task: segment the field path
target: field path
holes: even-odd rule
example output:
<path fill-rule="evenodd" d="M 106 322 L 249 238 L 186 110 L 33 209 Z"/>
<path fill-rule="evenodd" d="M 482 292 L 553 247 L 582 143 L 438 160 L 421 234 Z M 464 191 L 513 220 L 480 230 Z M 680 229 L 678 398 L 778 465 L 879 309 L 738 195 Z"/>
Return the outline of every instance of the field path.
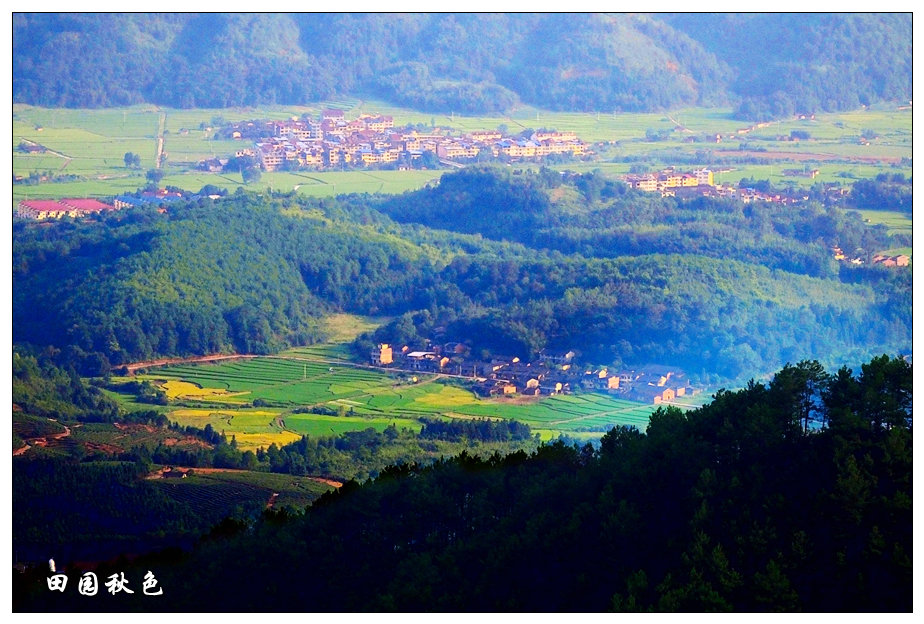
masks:
<path fill-rule="evenodd" d="M 668 119 L 677 126 L 677 128 L 683 132 L 692 133 L 693 131 L 686 127 L 678 121 L 674 119 L 671 115 L 667 115 Z"/>
<path fill-rule="evenodd" d="M 157 148 L 155 160 L 155 169 L 162 169 L 162 159 L 164 151 L 164 146 L 165 140 L 164 135 L 165 129 L 166 113 L 162 112 L 159 114 L 157 137 Z"/>
<path fill-rule="evenodd" d="M 184 472 L 193 471 L 194 474 L 240 473 L 251 472 L 246 470 L 226 468 L 208 468 L 194 467 L 172 466 L 172 470 L 178 470 Z M 319 476 L 300 476 L 296 478 L 302 478 L 328 485 L 335 488 L 340 488 L 343 484 L 342 482 Z M 146 477 L 148 479 L 155 479 L 162 478 L 164 470 L 155 470 Z M 278 497 L 278 494 L 273 495 Z"/>
<path fill-rule="evenodd" d="M 34 446 L 46 446 L 50 440 L 60 440 L 71 435 L 71 429 L 65 425 L 60 425 L 64 428 L 64 432 L 26 439 L 23 441 L 33 443 L 31 444 L 26 444 L 22 447 L 13 451 L 13 456 L 18 456 L 22 455 Z M 49 418 L 48 421 L 57 422 L 56 419 Z"/>
<path fill-rule="evenodd" d="M 29 139 L 23 138 L 22 137 L 21 141 L 29 144 L 45 148 L 45 153 L 53 155 L 64 159 L 64 162 L 58 171 L 63 171 L 70 163 L 72 159 L 71 157 L 65 154 L 52 150 L 41 144 Z"/>
<path fill-rule="evenodd" d="M 443 377 L 449 377 L 450 375 L 434 373 L 420 373 L 423 374 L 432 375 L 432 377 L 412 384 L 409 387 L 417 387 L 432 383 Z M 358 399 L 375 398 L 376 394 L 372 392 L 360 392 L 362 393 L 347 397 L 350 401 L 354 401 Z M 331 402 L 335 402 L 342 399 L 335 399 L 330 401 L 325 401 L 319 405 L 323 405 Z M 392 390 L 397 390 L 398 388 L 407 387 L 402 385 L 392 386 Z"/>
<path fill-rule="evenodd" d="M 141 368 L 145 368 L 161 366 L 172 364 L 184 364 L 203 363 L 227 360 L 248 359 L 267 356 L 261 356 L 246 354 L 239 354 L 225 355 L 215 354 L 217 355 L 196 356 L 185 358 L 166 358 L 132 363 L 124 365 L 127 370 L 132 373 Z"/>
<path fill-rule="evenodd" d="M 556 421 L 549 421 L 548 425 L 558 425 L 568 423 L 573 423 L 582 420 L 591 418 L 611 416 L 640 409 L 638 404 L 633 406 L 611 410 L 607 410 L 591 413 L 586 415 L 568 419 L 564 419 Z"/>

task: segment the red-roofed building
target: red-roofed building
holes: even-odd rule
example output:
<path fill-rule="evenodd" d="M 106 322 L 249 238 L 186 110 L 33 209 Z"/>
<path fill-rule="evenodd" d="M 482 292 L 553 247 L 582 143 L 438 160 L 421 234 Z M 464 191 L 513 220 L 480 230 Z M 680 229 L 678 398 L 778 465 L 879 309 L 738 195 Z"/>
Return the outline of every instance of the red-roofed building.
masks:
<path fill-rule="evenodd" d="M 17 207 L 17 216 L 23 218 L 36 219 L 59 218 L 66 216 L 76 216 L 67 214 L 71 210 L 55 200 L 22 200 Z"/>
<path fill-rule="evenodd" d="M 59 202 L 78 211 L 85 214 L 97 213 L 116 209 L 112 205 L 106 204 L 95 199 L 91 199 L 63 199 Z"/>
<path fill-rule="evenodd" d="M 97 200 L 76 198 L 77 199 L 45 200 L 22 200 L 17 207 L 17 217 L 39 220 L 55 218 L 71 217 L 75 218 L 105 211 L 116 210 L 114 206 L 106 204 Z"/>

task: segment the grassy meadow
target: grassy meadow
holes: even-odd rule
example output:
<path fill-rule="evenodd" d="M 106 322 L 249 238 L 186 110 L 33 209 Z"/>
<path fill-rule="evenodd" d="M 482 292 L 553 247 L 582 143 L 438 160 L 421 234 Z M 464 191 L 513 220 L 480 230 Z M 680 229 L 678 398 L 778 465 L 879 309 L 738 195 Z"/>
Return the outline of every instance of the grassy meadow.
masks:
<path fill-rule="evenodd" d="M 688 167 L 708 166 L 723 172 L 716 175 L 720 182 L 738 182 L 743 176 L 806 187 L 818 181 L 849 183 L 855 178 L 870 177 L 882 172 L 911 174 L 912 140 L 912 111 L 891 106 L 846 113 L 821 114 L 812 119 L 777 122 L 749 129 L 746 123 L 732 118 L 732 109 L 687 109 L 663 113 L 557 113 L 524 106 L 505 115 L 472 116 L 423 113 L 377 101 L 350 98 L 304 106 L 283 106 L 241 109 L 203 109 L 181 110 L 142 105 L 118 109 L 49 109 L 17 104 L 13 108 L 13 174 L 26 177 L 33 173 L 78 176 L 78 180 L 14 186 L 14 199 L 78 196 L 110 196 L 135 190 L 147 184 L 143 173 L 157 165 L 158 149 L 163 149 L 163 184 L 196 191 L 209 183 L 232 190 L 244 185 L 240 174 L 196 172 L 196 163 L 206 158 L 227 157 L 250 142 L 214 139 L 215 127 L 224 121 L 255 119 L 281 119 L 318 114 L 326 107 L 342 108 L 349 119 L 364 113 L 393 115 L 397 125 L 418 124 L 459 132 L 505 127 L 509 133 L 542 128 L 572 131 L 593 146 L 594 155 L 583 161 L 560 166 L 579 171 L 596 169 L 623 176 L 634 162 L 654 169 L 679 162 Z M 439 177 L 444 170 L 401 171 L 371 170 L 270 172 L 248 188 L 284 190 L 322 198 L 347 193 L 399 193 L 420 188 Z M 815 167 L 821 172 L 817 179 L 783 176 L 783 168 Z M 141 169 L 127 168 L 123 162 L 126 151 L 141 155 Z M 40 144 L 49 150 L 43 153 L 25 153 L 16 149 L 22 142 Z M 809 132 L 809 140 L 785 141 L 793 130 Z M 648 141 L 648 132 L 663 133 L 662 140 Z M 865 146 L 860 139 L 864 133 L 876 135 Z M 723 137 L 720 143 L 713 141 L 717 133 Z"/>
<path fill-rule="evenodd" d="M 889 228 L 889 234 L 912 234 L 912 216 L 906 212 L 892 211 L 864 210 L 859 210 L 864 219 L 873 225 L 884 224 Z"/>

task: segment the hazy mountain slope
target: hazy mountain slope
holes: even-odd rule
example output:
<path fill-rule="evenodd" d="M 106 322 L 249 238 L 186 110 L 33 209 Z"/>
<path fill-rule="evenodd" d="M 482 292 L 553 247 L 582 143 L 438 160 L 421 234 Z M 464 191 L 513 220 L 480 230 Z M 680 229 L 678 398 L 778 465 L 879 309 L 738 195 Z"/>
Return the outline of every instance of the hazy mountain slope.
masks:
<path fill-rule="evenodd" d="M 898 100 L 911 98 L 912 56 L 911 14 L 886 13 L 868 14 L 787 14 L 728 14 L 706 15 L 682 14 L 663 17 L 667 23 L 686 34 L 733 67 L 738 79 L 730 85 L 732 92 L 741 98 L 740 115 L 750 118 L 773 117 L 800 111 L 835 110 L 854 108 L 881 100 Z"/>
<path fill-rule="evenodd" d="M 745 15 L 521 14 L 18 14 L 13 19 L 13 100 L 44 106 L 113 106 L 144 101 L 179 107 L 214 107 L 308 102 L 343 94 L 368 94 L 426 110 L 476 112 L 507 110 L 519 102 L 560 110 L 635 111 L 739 101 L 742 116 L 783 115 L 793 110 L 842 109 L 880 100 L 910 99 L 911 21 L 909 14 L 749 14 Z"/>

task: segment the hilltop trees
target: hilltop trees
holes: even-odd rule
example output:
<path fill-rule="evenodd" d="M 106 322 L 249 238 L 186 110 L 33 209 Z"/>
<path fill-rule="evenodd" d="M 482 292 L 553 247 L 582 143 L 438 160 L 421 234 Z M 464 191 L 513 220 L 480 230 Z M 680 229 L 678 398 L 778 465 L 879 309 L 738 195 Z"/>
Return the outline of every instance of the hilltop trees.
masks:
<path fill-rule="evenodd" d="M 427 340 L 466 342 L 474 351 L 528 356 L 542 348 L 580 349 L 590 361 L 665 362 L 699 375 L 730 377 L 756 373 L 763 365 L 806 357 L 831 360 L 872 349 L 902 351 L 910 346 L 910 272 L 837 266 L 829 248 L 881 250 L 893 244 L 884 228 L 871 228 L 856 214 L 808 203 L 799 209 L 704 198 L 687 201 L 641 194 L 595 172 L 567 179 L 547 169 L 534 173 L 480 166 L 445 175 L 438 186 L 398 196 L 354 196 L 320 200 L 285 194 L 236 193 L 219 201 L 172 205 L 167 215 L 144 209 L 120 211 L 96 221 L 14 225 L 14 340 L 62 349 L 59 357 L 85 374 L 104 374 L 107 367 L 152 357 L 227 352 L 265 353 L 321 339 L 318 318 L 331 311 L 394 315 L 395 321 L 357 342 L 357 354 L 365 360 L 372 340 L 423 346 Z"/>
<path fill-rule="evenodd" d="M 141 156 L 132 152 L 126 152 L 124 156 L 124 163 L 127 168 L 140 168 L 141 164 Z"/>
<path fill-rule="evenodd" d="M 809 360 L 780 371 L 768 385 L 753 381 L 740 391 L 720 391 L 709 405 L 684 413 L 672 406 L 655 412 L 645 432 L 616 427 L 604 436 L 598 449 L 549 443 L 534 451 L 480 459 L 467 453 L 428 466 L 402 465 L 382 470 L 377 478 L 361 485 L 349 481 L 336 493 L 323 496 L 302 515 L 269 514 L 247 530 L 201 542 L 186 559 L 158 562 L 158 579 L 172 590 L 170 608 L 193 609 L 204 594 L 244 574 L 253 579 L 251 591 L 229 593 L 221 607 L 230 611 L 301 610 L 306 604 L 319 611 L 357 610 L 506 612 L 699 611 L 910 611 L 912 607 L 912 503 L 911 366 L 902 359 L 881 356 L 864 365 L 859 375 L 844 367 L 832 376 Z M 516 436 L 495 423 L 428 423 L 421 434 L 440 439 L 459 435 Z M 34 599 L 78 608 L 94 608 L 38 584 Z M 830 422 L 829 427 L 803 429 L 800 396 L 814 396 L 812 420 Z M 316 457 L 325 450 L 305 440 L 291 444 L 286 456 Z M 344 448 L 376 442 L 388 436 L 370 431 L 337 442 Z M 284 459 L 278 447 L 264 453 L 272 463 Z M 301 582 L 292 585 L 292 569 L 299 569 Z M 841 420 L 849 412 L 853 425 Z"/>

